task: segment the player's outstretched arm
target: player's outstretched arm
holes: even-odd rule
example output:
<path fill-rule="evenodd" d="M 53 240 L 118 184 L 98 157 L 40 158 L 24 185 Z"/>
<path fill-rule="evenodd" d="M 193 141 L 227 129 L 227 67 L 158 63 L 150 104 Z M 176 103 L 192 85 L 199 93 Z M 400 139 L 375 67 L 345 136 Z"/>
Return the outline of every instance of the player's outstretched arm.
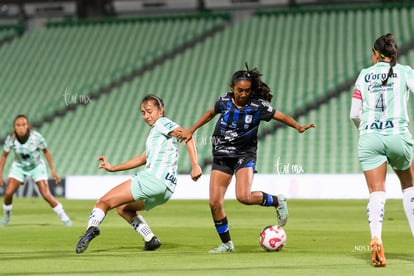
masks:
<path fill-rule="evenodd" d="M 202 173 L 201 167 L 199 166 L 198 161 L 197 152 L 195 144 L 194 139 L 191 139 L 186 142 L 186 146 L 188 154 L 189 155 L 192 168 L 191 173 L 191 177 L 193 181 L 196 181 L 201 177 Z"/>
<path fill-rule="evenodd" d="M 213 107 L 203 114 L 196 122 L 193 126 L 188 129 L 182 129 L 177 137 L 180 141 L 184 141 L 187 142 L 191 139 L 194 132 L 199 128 L 213 119 L 216 114 Z"/>
<path fill-rule="evenodd" d="M 296 129 L 299 133 L 303 133 L 304 132 L 310 128 L 314 128 L 317 126 L 313 123 L 310 123 L 305 125 L 301 125 L 294 119 L 290 116 L 281 112 L 277 111 L 276 111 L 273 116 L 273 119 L 281 122 L 284 123 L 284 124 Z"/>
<path fill-rule="evenodd" d="M 55 181 L 55 183 L 60 183 L 61 181 L 61 180 L 58 174 L 56 173 L 53 161 L 52 156 L 50 152 L 46 147 L 45 149 L 43 149 L 44 154 L 47 161 L 49 165 L 51 172 L 51 174 Z"/>
<path fill-rule="evenodd" d="M 113 166 L 107 161 L 106 157 L 102 156 L 98 157 L 98 161 L 102 161 L 101 162 L 98 166 L 99 169 L 104 169 L 107 171 L 111 172 L 122 171 L 132 169 L 140 166 L 145 164 L 146 162 L 146 153 L 145 151 L 140 155 L 135 157 L 123 163 Z"/>
<path fill-rule="evenodd" d="M 3 177 L 2 179 L 3 174 L 3 170 L 6 163 L 7 158 L 8 154 L 8 152 L 4 151 L 3 150 L 2 155 L 0 161 L 0 186 L 4 185 L 3 184 Z"/>
<path fill-rule="evenodd" d="M 202 172 L 200 165 L 199 167 L 198 160 L 197 151 L 194 140 L 191 136 L 185 143 L 186 143 L 186 147 L 190 160 L 192 168 L 191 173 L 191 177 L 193 181 L 197 181 L 201 176 Z M 172 136 L 174 136 L 178 138 L 181 134 L 183 130 L 181 127 L 176 128 L 176 129 L 169 133 Z"/>

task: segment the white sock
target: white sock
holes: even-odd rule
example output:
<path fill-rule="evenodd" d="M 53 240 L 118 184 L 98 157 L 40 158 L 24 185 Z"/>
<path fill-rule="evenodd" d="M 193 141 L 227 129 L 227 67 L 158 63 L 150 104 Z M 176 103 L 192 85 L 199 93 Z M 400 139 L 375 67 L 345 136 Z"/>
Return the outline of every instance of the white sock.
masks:
<path fill-rule="evenodd" d="M 413 236 L 414 238 L 414 187 L 410 187 L 403 190 L 403 207 Z"/>
<path fill-rule="evenodd" d="M 97 227 L 101 224 L 105 217 L 105 215 L 104 211 L 99 208 L 94 208 L 91 212 L 89 218 L 88 224 L 88 228 L 92 226 Z"/>
<path fill-rule="evenodd" d="M 12 204 L 8 205 L 3 204 L 3 208 L 4 216 L 6 217 L 10 217 L 10 216 L 12 212 L 12 206 L 13 208 Z"/>
<path fill-rule="evenodd" d="M 67 221 L 71 220 L 69 218 L 65 212 L 61 203 L 57 203 L 59 204 L 53 208 L 53 210 L 58 216 L 61 220 L 62 221 Z"/>
<path fill-rule="evenodd" d="M 381 191 L 378 192 L 372 192 L 369 197 L 369 201 L 367 207 L 367 213 L 369 226 L 371 234 L 371 238 L 375 237 L 376 236 L 381 242 L 382 226 L 384 214 L 384 208 L 386 200 L 386 193 Z"/>
<path fill-rule="evenodd" d="M 146 241 L 150 241 L 154 236 L 154 235 L 150 228 L 143 217 L 140 215 L 139 215 L 130 220 L 130 224 L 133 229 L 139 234 L 140 234 L 142 238 Z"/>

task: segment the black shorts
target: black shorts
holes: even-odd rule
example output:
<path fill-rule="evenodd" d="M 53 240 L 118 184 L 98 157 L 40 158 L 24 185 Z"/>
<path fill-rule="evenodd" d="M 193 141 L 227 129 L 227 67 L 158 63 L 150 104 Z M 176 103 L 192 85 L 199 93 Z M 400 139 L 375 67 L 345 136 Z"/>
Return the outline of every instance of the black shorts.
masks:
<path fill-rule="evenodd" d="M 243 168 L 252 167 L 254 173 L 256 173 L 257 172 L 255 168 L 256 158 L 255 156 L 251 156 L 247 155 L 248 156 L 234 157 L 216 157 L 213 159 L 212 170 L 216 170 L 232 175 L 240 169 Z"/>

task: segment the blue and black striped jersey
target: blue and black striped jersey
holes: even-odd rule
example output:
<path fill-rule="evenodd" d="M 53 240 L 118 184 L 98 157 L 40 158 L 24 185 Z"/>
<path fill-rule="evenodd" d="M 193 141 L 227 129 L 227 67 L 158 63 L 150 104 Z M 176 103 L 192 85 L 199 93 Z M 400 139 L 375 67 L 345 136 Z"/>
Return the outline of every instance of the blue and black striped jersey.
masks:
<path fill-rule="evenodd" d="M 220 113 L 221 115 L 216 124 L 212 139 L 212 149 L 214 157 L 236 157 L 243 156 L 247 154 L 252 154 L 256 155 L 257 145 L 257 137 L 260 121 L 270 121 L 275 113 L 275 109 L 269 105 L 266 101 L 252 98 L 250 104 L 242 108 L 238 108 L 233 102 L 234 94 L 229 92 L 220 97 L 216 102 L 214 107 L 215 113 Z"/>

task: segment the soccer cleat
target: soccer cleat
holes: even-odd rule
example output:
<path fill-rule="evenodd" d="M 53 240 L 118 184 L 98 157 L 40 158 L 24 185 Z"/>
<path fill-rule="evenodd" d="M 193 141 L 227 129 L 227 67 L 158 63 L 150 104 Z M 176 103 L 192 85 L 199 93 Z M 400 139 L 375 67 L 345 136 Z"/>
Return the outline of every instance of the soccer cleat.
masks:
<path fill-rule="evenodd" d="M 370 243 L 371 251 L 372 254 L 371 257 L 372 262 L 373 266 L 378 267 L 385 267 L 387 262 L 384 255 L 384 251 L 383 246 L 381 241 L 379 241 L 378 237 L 373 237 Z"/>
<path fill-rule="evenodd" d="M 278 207 L 276 207 L 277 219 L 279 227 L 280 226 L 285 226 L 287 222 L 288 216 L 287 200 L 285 196 L 280 194 L 281 195 L 277 195 L 278 201 Z"/>
<path fill-rule="evenodd" d="M 10 220 L 10 216 L 4 216 L 0 222 L 0 226 L 7 226 Z"/>
<path fill-rule="evenodd" d="M 78 254 L 83 253 L 87 249 L 90 242 L 93 239 L 100 234 L 100 231 L 98 227 L 92 226 L 86 230 L 86 231 L 77 244 L 76 249 L 76 253 Z"/>
<path fill-rule="evenodd" d="M 213 249 L 209 250 L 209 253 L 223 253 L 234 252 L 234 246 L 232 242 L 233 241 L 230 241 L 226 243 L 223 243 L 217 247 Z"/>
<path fill-rule="evenodd" d="M 11 215 L 11 211 L 5 211 L 4 214 L 4 216 L 0 222 L 0 226 L 7 226 L 10 220 Z"/>
<path fill-rule="evenodd" d="M 65 220 L 67 221 L 63 221 L 64 226 L 69 227 L 71 227 L 73 224 L 71 220 Z"/>
<path fill-rule="evenodd" d="M 161 243 L 159 239 L 155 236 L 153 236 L 151 240 L 147 242 L 146 240 L 144 247 L 144 250 L 148 251 L 152 251 L 158 249 L 161 245 Z"/>
<path fill-rule="evenodd" d="M 0 222 L 0 226 L 7 226 L 10 220 L 11 216 L 11 210 L 6 210 L 8 211 L 4 211 L 4 215 L 1 221 Z"/>

